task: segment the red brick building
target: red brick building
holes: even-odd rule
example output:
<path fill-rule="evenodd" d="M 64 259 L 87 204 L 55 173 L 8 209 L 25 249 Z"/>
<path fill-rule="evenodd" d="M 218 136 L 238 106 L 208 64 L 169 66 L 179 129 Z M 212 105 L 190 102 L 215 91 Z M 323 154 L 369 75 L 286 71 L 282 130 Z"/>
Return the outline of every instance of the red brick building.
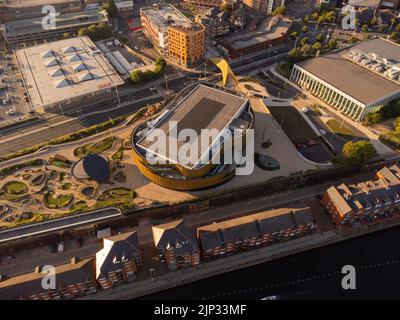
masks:
<path fill-rule="evenodd" d="M 287 240 L 307 234 L 315 228 L 312 214 L 308 206 L 304 208 L 284 208 L 266 211 L 237 218 L 207 225 L 197 228 L 197 236 L 201 244 L 203 257 L 207 258 L 228 254 L 232 252 L 249 249 L 259 246 L 272 244 L 278 242 Z"/>
<path fill-rule="evenodd" d="M 347 224 L 352 225 L 363 220 L 370 221 L 379 217 L 385 217 L 394 210 L 399 208 L 400 202 L 400 168 L 395 165 L 390 167 L 385 167 L 377 172 L 372 180 L 352 185 L 341 184 L 338 186 L 333 186 L 326 190 L 321 200 L 322 205 L 336 225 Z"/>
<path fill-rule="evenodd" d="M 154 243 L 157 249 L 160 261 L 165 263 L 170 270 L 174 270 L 180 267 L 184 267 L 193 266 L 199 264 L 200 259 L 199 254 L 199 249 L 194 230 L 185 226 L 183 220 L 178 220 L 172 222 L 155 226 L 152 227 Z"/>

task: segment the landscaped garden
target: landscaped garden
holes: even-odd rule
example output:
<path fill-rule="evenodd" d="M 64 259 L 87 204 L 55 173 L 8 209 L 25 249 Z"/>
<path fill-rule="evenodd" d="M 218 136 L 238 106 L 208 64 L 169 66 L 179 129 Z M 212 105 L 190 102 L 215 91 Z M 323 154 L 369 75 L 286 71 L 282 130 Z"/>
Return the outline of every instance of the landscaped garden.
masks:
<path fill-rule="evenodd" d="M 111 136 L 113 137 L 108 137 L 102 140 L 96 142 L 92 144 L 89 144 L 76 148 L 73 152 L 75 156 L 81 158 L 86 156 L 87 155 L 92 153 L 97 154 L 101 153 L 110 149 L 113 145 L 116 138 L 117 137 Z"/>
<path fill-rule="evenodd" d="M 131 205 L 133 200 L 134 199 L 136 195 L 134 191 L 130 189 L 124 188 L 118 188 L 114 189 L 111 189 L 104 192 L 99 196 L 97 200 L 96 205 L 97 208 L 104 207 L 112 206 Z"/>
<path fill-rule="evenodd" d="M 28 161 L 11 166 L 1 169 L 0 170 L 0 177 L 3 178 L 4 178 L 16 172 L 17 171 L 22 169 L 26 167 L 33 166 L 41 166 L 43 163 L 44 162 L 40 159 L 36 159 L 34 160 Z"/>
<path fill-rule="evenodd" d="M 43 201 L 46 206 L 47 207 L 51 209 L 58 209 L 63 208 L 70 204 L 74 197 L 72 194 L 63 195 L 63 194 L 58 195 L 53 192 L 49 192 L 43 197 Z"/>
<path fill-rule="evenodd" d="M 119 161 L 123 159 L 124 148 L 122 147 L 121 147 L 117 150 L 118 151 L 114 153 L 111 158 L 115 161 Z"/>
<path fill-rule="evenodd" d="M 71 213 L 83 212 L 89 208 L 86 201 L 81 200 L 71 205 L 70 210 Z"/>
<path fill-rule="evenodd" d="M 18 181 L 9 181 L 3 186 L 3 190 L 6 196 L 12 196 L 10 197 L 20 196 L 25 194 L 28 192 L 28 188 L 26 184 L 22 182 Z"/>
<path fill-rule="evenodd" d="M 72 164 L 71 163 L 69 160 L 60 159 L 56 158 L 51 158 L 50 160 L 49 158 L 48 164 L 51 165 L 55 166 L 62 169 L 66 169 L 70 168 Z"/>

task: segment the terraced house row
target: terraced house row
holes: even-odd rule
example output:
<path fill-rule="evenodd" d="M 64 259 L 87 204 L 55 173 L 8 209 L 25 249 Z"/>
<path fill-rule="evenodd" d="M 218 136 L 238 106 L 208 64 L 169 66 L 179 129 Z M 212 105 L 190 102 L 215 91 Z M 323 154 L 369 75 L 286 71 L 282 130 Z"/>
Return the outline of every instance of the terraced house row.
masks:
<path fill-rule="evenodd" d="M 352 225 L 363 220 L 370 221 L 381 217 L 385 217 L 393 211 L 398 209 L 400 205 L 400 168 L 396 165 L 389 167 L 385 167 L 377 172 L 372 180 L 351 185 L 347 185 L 343 183 L 337 186 L 333 186 L 326 190 L 321 200 L 321 203 L 333 221 L 338 225 L 348 224 Z"/>

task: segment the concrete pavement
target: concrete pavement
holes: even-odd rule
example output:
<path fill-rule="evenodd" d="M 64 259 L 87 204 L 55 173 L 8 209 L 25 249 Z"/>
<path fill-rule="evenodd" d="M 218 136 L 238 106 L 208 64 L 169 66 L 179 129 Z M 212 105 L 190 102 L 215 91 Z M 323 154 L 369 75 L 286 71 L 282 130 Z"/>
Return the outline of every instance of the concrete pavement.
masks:
<path fill-rule="evenodd" d="M 323 101 L 314 96 L 310 93 L 304 90 L 292 82 L 285 78 L 277 72 L 276 72 L 274 68 L 271 68 L 271 72 L 272 72 L 278 77 L 284 81 L 289 81 L 290 85 L 294 87 L 319 103 L 323 106 L 327 108 L 346 123 L 348 123 L 355 128 L 360 131 L 366 136 L 367 136 L 379 155 L 383 156 L 391 155 L 395 153 L 394 151 L 379 141 L 379 136 L 372 132 L 366 127 L 360 123 L 352 120 L 344 115 L 339 111 L 333 108 L 327 104 Z"/>

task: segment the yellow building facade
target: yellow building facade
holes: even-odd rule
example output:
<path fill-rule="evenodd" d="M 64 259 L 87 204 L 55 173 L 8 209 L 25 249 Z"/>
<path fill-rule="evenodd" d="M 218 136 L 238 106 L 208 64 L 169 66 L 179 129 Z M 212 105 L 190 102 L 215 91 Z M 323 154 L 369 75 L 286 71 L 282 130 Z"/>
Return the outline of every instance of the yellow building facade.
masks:
<path fill-rule="evenodd" d="M 189 67 L 198 65 L 204 60 L 205 48 L 205 27 L 200 24 L 195 24 L 188 28 L 177 26 L 172 26 L 168 28 L 168 57 L 180 66 Z"/>

